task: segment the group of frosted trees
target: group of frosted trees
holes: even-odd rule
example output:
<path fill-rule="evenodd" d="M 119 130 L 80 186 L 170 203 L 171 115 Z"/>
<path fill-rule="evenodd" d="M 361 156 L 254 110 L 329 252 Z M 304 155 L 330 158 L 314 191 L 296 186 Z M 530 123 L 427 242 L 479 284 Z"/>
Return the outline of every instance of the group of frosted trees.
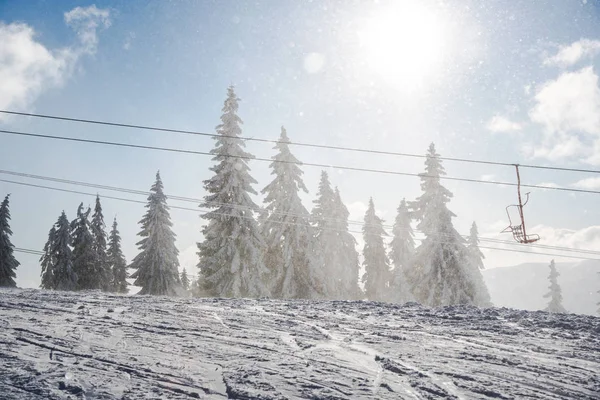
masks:
<path fill-rule="evenodd" d="M 367 298 L 373 300 L 401 302 L 414 299 L 424 304 L 434 306 L 453 304 L 490 305 L 489 296 L 480 271 L 482 255 L 478 248 L 476 226 L 468 243 L 453 227 L 451 219 L 454 215 L 446 206 L 452 195 L 440 182 L 440 177 L 445 173 L 433 143 L 428 150 L 425 173 L 421 177 L 423 194 L 413 203 L 402 202 L 399 207 L 389 251 L 384 239 L 387 235 L 371 198 L 364 220 L 363 276 L 359 277 L 360 263 L 355 240 L 348 228 L 348 212 L 337 189 L 332 188 L 326 172 L 322 173 L 312 214 L 303 206 L 299 193 L 308 191 L 302 180 L 301 162 L 291 153 L 286 129 L 282 128 L 271 164 L 273 179 L 261 192 L 264 196 L 264 208 L 255 204 L 250 195 L 257 195 L 248 162 L 254 157 L 244 150 L 244 142 L 241 138 L 241 120 L 237 115 L 238 101 L 233 88 L 229 88 L 213 151 L 215 164 L 211 169 L 214 175 L 203 183 L 207 193 L 201 206 L 211 210 L 202 216 L 208 223 L 203 229 L 203 241 L 199 243 L 199 290 L 208 296 L 229 297 L 251 297 L 351 299 Z M 411 225 L 413 218 L 418 222 L 417 228 L 426 236 L 419 247 L 415 248 Z M 359 284 L 359 278 L 363 282 L 364 293 Z"/>
<path fill-rule="evenodd" d="M 141 287 L 140 294 L 168 295 L 178 295 L 190 286 L 186 273 L 180 278 L 178 271 L 178 251 L 175 246 L 175 235 L 172 231 L 170 217 L 160 174 L 157 172 L 155 183 L 151 188 L 146 207 L 147 211 L 140 222 L 141 229 L 138 234 L 142 239 L 137 243 L 139 253 L 128 266 L 121 249 L 121 239 L 115 217 L 110 233 L 107 236 L 99 197 L 96 197 L 94 212 L 90 219 L 91 208 L 84 209 L 83 203 L 78 207 L 76 220 L 69 222 L 64 211 L 50 230 L 41 261 L 42 272 L 41 287 L 45 289 L 62 290 L 92 290 L 97 289 L 109 292 L 127 293 L 128 289 L 127 277 L 135 279 L 134 284 Z M 128 269 L 136 270 L 132 275 L 128 276 Z"/>
<path fill-rule="evenodd" d="M 110 232 L 107 236 L 100 198 L 96 197 L 94 210 L 90 220 L 91 208 L 85 209 L 82 202 L 78 208 L 76 218 L 70 223 L 64 210 L 54 225 L 50 229 L 40 262 L 42 267 L 41 278 L 41 287 L 45 289 L 62 290 L 91 290 L 96 289 L 111 292 L 127 293 L 127 265 L 121 249 L 120 239 L 116 218 Z"/>

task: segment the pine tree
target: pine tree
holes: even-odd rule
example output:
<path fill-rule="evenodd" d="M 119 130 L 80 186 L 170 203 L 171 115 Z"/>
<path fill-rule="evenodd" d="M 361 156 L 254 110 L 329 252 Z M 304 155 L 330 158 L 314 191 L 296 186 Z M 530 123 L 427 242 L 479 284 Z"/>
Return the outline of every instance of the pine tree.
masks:
<path fill-rule="evenodd" d="M 107 262 L 108 268 L 111 274 L 111 287 L 114 292 L 121 293 L 128 293 L 128 283 L 126 279 L 128 278 L 127 268 L 127 264 L 121 248 L 121 238 L 118 229 L 116 217 L 113 222 L 112 229 L 110 233 L 107 252 Z"/>
<path fill-rule="evenodd" d="M 468 260 L 471 268 L 469 270 L 471 273 L 472 279 L 476 288 L 476 295 L 474 300 L 474 304 L 483 307 L 489 307 L 492 305 L 489 293 L 480 270 L 484 269 L 483 259 L 485 259 L 485 257 L 479 248 L 478 228 L 475 222 L 473 222 L 467 242 Z"/>
<path fill-rule="evenodd" d="M 210 168 L 215 176 L 203 182 L 207 194 L 202 207 L 214 209 L 201 216 L 209 222 L 202 230 L 204 241 L 198 244 L 199 267 L 204 291 L 211 296 L 230 297 L 260 297 L 270 294 L 265 280 L 267 272 L 262 255 L 265 245 L 254 215 L 259 208 L 249 196 L 257 193 L 251 186 L 257 183 L 251 176 L 248 162 L 253 156 L 244 150 L 245 144 L 240 138 L 242 121 L 237 114 L 239 101 L 233 88 L 229 86 L 227 98 L 222 109 L 221 124 L 216 127 L 218 134 L 215 146 L 211 153 L 215 155 L 213 159 L 217 164 Z"/>
<path fill-rule="evenodd" d="M 14 279 L 16 276 L 16 269 L 20 264 L 14 256 L 14 245 L 11 243 L 10 238 L 12 231 L 9 224 L 10 219 L 9 202 L 9 194 L 4 199 L 0 206 L 0 287 L 16 287 L 16 283 Z"/>
<path fill-rule="evenodd" d="M 389 257 L 393 264 L 394 268 L 390 285 L 390 300 L 395 302 L 402 303 L 412 300 L 412 294 L 406 278 L 406 270 L 410 268 L 410 264 L 414 255 L 415 248 L 414 235 L 411 225 L 411 215 L 405 200 L 403 198 L 397 210 L 397 214 L 393 228 L 393 238 L 390 244 L 391 249 L 389 253 Z"/>
<path fill-rule="evenodd" d="M 545 310 L 546 311 L 554 313 L 567 313 L 566 309 L 562 306 L 562 293 L 561 288 L 557 281 L 558 276 L 560 275 L 556 269 L 554 260 L 552 260 L 549 266 L 550 272 L 548 278 L 550 284 L 548 293 L 544 295 L 544 298 L 550 298 L 548 305 Z"/>
<path fill-rule="evenodd" d="M 365 244 L 363 252 L 365 272 L 362 279 L 365 285 L 365 290 L 367 298 L 372 301 L 384 301 L 387 295 L 390 270 L 389 269 L 389 261 L 386 252 L 383 237 L 388 235 L 383 228 L 383 222 L 375 213 L 375 208 L 372 198 L 370 198 L 368 208 L 365 215 L 363 230 L 363 235 Z"/>
<path fill-rule="evenodd" d="M 107 258 L 107 239 L 106 228 L 99 196 L 97 194 L 94 211 L 91 222 L 90 229 L 93 239 L 93 249 L 96 256 L 96 269 L 100 274 L 100 287 L 105 291 L 113 291 L 112 284 L 112 273 Z"/>
<path fill-rule="evenodd" d="M 270 165 L 275 179 L 260 192 L 265 195 L 265 213 L 261 215 L 263 236 L 267 244 L 266 267 L 272 273 L 273 286 L 271 292 L 274 297 L 281 298 L 303 298 L 308 299 L 317 297 L 322 290 L 320 286 L 322 282 L 321 270 L 314 253 L 314 245 L 309 213 L 303 205 L 298 193 L 302 189 L 306 194 L 308 191 L 302 180 L 302 172 L 298 166 L 300 162 L 290 151 L 288 146 L 290 142 L 285 129 L 282 126 L 280 138 L 274 148 L 278 151 Z"/>
<path fill-rule="evenodd" d="M 72 243 L 71 234 L 71 228 L 64 210 L 50 231 L 48 241 L 44 249 L 44 254 L 41 259 L 42 267 L 42 288 L 56 290 L 76 290 L 78 286 L 78 279 L 72 260 L 73 255 L 70 247 Z"/>
<path fill-rule="evenodd" d="M 41 269 L 41 288 L 50 290 L 55 288 L 57 283 L 54 274 L 54 267 L 56 263 L 56 256 L 54 252 L 56 236 L 56 226 L 54 223 L 49 232 L 47 241 L 43 249 L 43 253 L 44 253 L 40 259 Z"/>
<path fill-rule="evenodd" d="M 473 265 L 480 269 L 484 269 L 483 259 L 485 259 L 485 257 L 479 248 L 478 228 L 475 222 L 473 222 L 470 231 L 470 235 L 467 241 L 467 247 L 469 251 L 469 257 Z"/>
<path fill-rule="evenodd" d="M 90 208 L 85 211 L 82 202 L 77 210 L 77 218 L 71 222 L 73 252 L 72 253 L 74 270 L 78 278 L 77 281 L 79 290 L 87 290 L 100 289 L 103 283 L 103 269 L 98 265 L 97 258 L 97 254 L 94 248 L 94 241 L 89 220 Z"/>
<path fill-rule="evenodd" d="M 322 171 L 317 193 L 316 198 L 313 202 L 314 206 L 310 217 L 314 227 L 314 235 L 316 243 L 316 256 L 319 267 L 324 277 L 322 293 L 324 297 L 331 298 L 341 298 L 341 284 L 339 266 L 340 265 L 337 259 L 337 252 L 332 250 L 338 241 L 336 229 L 335 212 L 335 194 L 331 186 L 327 172 Z"/>
<path fill-rule="evenodd" d="M 167 203 L 167 198 L 163 191 L 163 184 L 158 171 L 155 182 L 150 189 L 146 213 L 140 221 L 141 229 L 138 234 L 142 239 L 136 244 L 140 251 L 129 267 L 136 270 L 131 277 L 135 279 L 134 285 L 142 287 L 139 294 L 162 295 L 175 296 L 179 290 L 180 282 L 178 271 L 179 264 L 178 259 L 178 251 L 175 245 L 175 235 L 171 229 L 172 224 Z"/>
<path fill-rule="evenodd" d="M 362 298 L 363 294 L 358 284 L 360 266 L 359 255 L 356 249 L 356 239 L 349 231 L 348 223 L 349 211 L 343 202 L 338 188 L 336 186 L 334 196 L 334 207 L 332 217 L 335 223 L 335 232 L 338 239 L 334 242 L 335 248 L 330 250 L 337 259 L 332 265 L 337 265 L 338 281 L 338 285 L 339 290 L 338 295 L 338 299 L 349 299 L 356 300 Z"/>
<path fill-rule="evenodd" d="M 181 282 L 183 289 L 187 291 L 188 290 L 190 289 L 190 281 L 185 267 L 183 270 L 181 274 Z"/>
<path fill-rule="evenodd" d="M 417 249 L 413 263 L 406 271 L 408 280 L 417 301 L 429 306 L 435 306 L 460 304 L 488 305 L 480 303 L 485 294 L 480 293 L 481 287 L 485 288 L 481 274 L 478 268 L 472 266 L 468 258 L 468 251 L 463 238 L 454 228 L 451 220 L 455 215 L 446 207 L 453 195 L 440 182 L 440 176 L 446 175 L 433 143 L 429 147 L 425 163 L 425 174 L 421 174 L 421 183 L 422 195 L 411 205 L 414 217 L 419 221 L 417 228 L 423 232 L 426 236 Z"/>

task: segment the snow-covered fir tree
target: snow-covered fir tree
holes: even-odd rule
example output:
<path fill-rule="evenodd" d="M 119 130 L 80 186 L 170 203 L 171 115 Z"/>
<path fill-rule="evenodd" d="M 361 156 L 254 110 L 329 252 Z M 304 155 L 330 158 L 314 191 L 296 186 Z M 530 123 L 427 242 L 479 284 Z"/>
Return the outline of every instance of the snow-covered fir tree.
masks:
<path fill-rule="evenodd" d="M 485 257 L 479 248 L 479 242 L 477 224 L 473 222 L 467 242 L 467 246 L 468 256 L 471 268 L 469 270 L 472 275 L 472 279 L 476 287 L 476 296 L 474 300 L 474 304 L 483 307 L 489 307 L 492 305 L 490 295 L 481 273 L 481 270 L 485 268 L 483 262 Z"/>
<path fill-rule="evenodd" d="M 9 202 L 9 196 L 8 194 L 0 205 L 0 287 L 16 287 L 16 283 L 14 279 L 16 278 L 16 268 L 20 265 L 14 255 L 14 246 L 11 242 L 10 237 L 13 234 L 9 224 L 10 219 Z"/>
<path fill-rule="evenodd" d="M 90 209 L 85 210 L 82 202 L 77 211 L 77 218 L 71 222 L 73 252 L 72 252 L 74 272 L 77 274 L 78 290 L 95 289 L 99 289 L 103 286 L 104 271 L 103 267 L 99 265 L 96 252 L 94 246 L 94 238 L 91 232 L 91 228 L 89 220 Z"/>
<path fill-rule="evenodd" d="M 558 276 L 560 275 L 556 269 L 554 260 L 552 260 L 549 266 L 550 272 L 548 278 L 550 283 L 549 288 L 549 292 L 544 295 L 544 298 L 549 298 L 550 300 L 545 310 L 546 311 L 554 313 L 567 313 L 566 309 L 562 306 L 562 291 L 560 286 L 557 280 Z"/>
<path fill-rule="evenodd" d="M 93 249 L 96 255 L 96 268 L 100 273 L 100 287 L 105 291 L 113 291 L 112 284 L 112 273 L 107 258 L 107 236 L 105 223 L 99 196 L 97 194 L 94 209 L 90 226 L 90 230 L 93 238 Z"/>
<path fill-rule="evenodd" d="M 452 223 L 452 219 L 455 215 L 446 207 L 452 196 L 451 192 L 440 184 L 440 178 L 445 172 L 433 142 L 429 147 L 425 163 L 425 173 L 421 175 L 421 188 L 423 193 L 416 201 L 412 203 L 413 215 L 419 222 L 417 228 L 425 234 L 425 238 L 416 250 L 414 260 L 406 271 L 406 275 L 416 300 L 423 304 L 430 306 L 436 306 L 462 304 L 488 305 L 485 299 L 487 291 L 480 270 L 470 263 L 464 238 L 456 231 Z"/>
<path fill-rule="evenodd" d="M 44 289 L 54 289 L 56 283 L 54 275 L 54 266 L 56 263 L 56 258 L 54 252 L 54 243 L 56 236 L 56 226 L 57 225 L 53 224 L 49 232 L 47 241 L 44 246 L 43 250 L 43 254 L 40 259 L 41 271 L 41 283 L 40 287 Z"/>
<path fill-rule="evenodd" d="M 190 281 L 185 267 L 184 267 L 180 277 L 182 287 L 186 291 L 190 289 Z"/>
<path fill-rule="evenodd" d="M 261 192 L 265 197 L 265 211 L 261 216 L 261 227 L 267 248 L 266 252 L 265 263 L 270 273 L 272 282 L 271 293 L 273 297 L 282 298 L 309 299 L 318 297 L 322 292 L 322 286 L 323 278 L 321 268 L 315 255 L 314 242 L 309 213 L 303 205 L 299 195 L 299 191 L 309 192 L 302 180 L 302 172 L 299 166 L 300 162 L 289 150 L 289 140 L 285 128 L 282 127 L 280 138 L 274 147 L 277 151 L 270 166 L 274 179 Z"/>
<path fill-rule="evenodd" d="M 322 171 L 315 200 L 313 201 L 314 205 L 311 215 L 311 221 L 314 227 L 314 234 L 316 246 L 316 255 L 322 274 L 326 278 L 323 282 L 323 296 L 329 298 L 342 298 L 339 265 L 337 258 L 337 252 L 332 250 L 338 240 L 336 229 L 335 212 L 335 195 L 330 183 L 328 175 L 326 171 Z"/>
<path fill-rule="evenodd" d="M 349 212 L 347 208 L 343 202 L 338 188 L 336 186 L 334 194 L 334 205 L 332 217 L 335 223 L 335 232 L 338 238 L 334 242 L 335 248 L 330 250 L 334 253 L 337 260 L 334 261 L 334 265 L 337 265 L 337 270 L 339 277 L 337 286 L 339 290 L 337 297 L 343 299 L 357 300 L 363 298 L 363 293 L 358 285 L 360 268 L 359 255 L 356 249 L 357 242 L 354 236 L 350 233 L 348 224 Z"/>
<path fill-rule="evenodd" d="M 479 248 L 478 228 L 474 220 L 471 227 L 469 237 L 467 240 L 467 245 L 469 253 L 469 257 L 473 265 L 480 269 L 485 269 L 483 262 L 485 257 Z"/>
<path fill-rule="evenodd" d="M 209 169 L 214 172 L 214 176 L 203 183 L 207 193 L 201 206 L 213 209 L 201 216 L 208 222 L 202 231 L 204 240 L 198 244 L 199 267 L 204 291 L 210 296 L 229 297 L 260 297 L 269 295 L 268 286 L 265 281 L 268 272 L 263 260 L 263 252 L 265 244 L 254 215 L 259 208 L 249 196 L 256 193 L 252 186 L 257 182 L 251 177 L 248 162 L 253 156 L 244 150 L 245 144 L 240 138 L 242 121 L 237 114 L 239 101 L 233 87 L 229 87 L 227 98 L 222 109 L 221 124 L 217 126 L 216 144 L 211 153 L 216 164 Z"/>
<path fill-rule="evenodd" d="M 383 236 L 388 236 L 383 227 L 383 221 L 376 215 L 373 201 L 370 197 L 368 208 L 365 215 L 363 229 L 364 247 L 363 252 L 365 272 L 362 278 L 365 288 L 367 299 L 373 301 L 382 301 L 386 300 L 388 289 L 388 283 L 390 276 L 389 261 L 386 252 Z"/>
<path fill-rule="evenodd" d="M 112 291 L 119 293 L 128 293 L 128 284 L 127 280 L 128 277 L 126 260 L 122 252 L 121 245 L 121 238 L 118 229 L 118 225 L 115 217 L 109 237 L 107 253 L 107 262 L 109 270 L 111 274 L 111 279 L 110 277 Z"/>
<path fill-rule="evenodd" d="M 134 285 L 142 287 L 139 294 L 162 295 L 173 296 L 178 294 L 181 284 L 178 271 L 179 264 L 178 257 L 179 253 L 175 245 L 175 234 L 172 230 L 172 224 L 167 203 L 167 197 L 163 191 L 163 184 L 159 172 L 157 172 L 155 182 L 151 187 L 145 214 L 140 221 L 141 229 L 138 235 L 142 238 L 137 244 L 139 251 L 138 255 L 133 259 L 129 267 L 136 271 L 130 276 L 135 279 Z"/>
<path fill-rule="evenodd" d="M 393 238 L 390 244 L 390 248 L 389 257 L 394 266 L 390 283 L 390 300 L 394 302 L 403 303 L 413 299 L 406 277 L 406 269 L 410 268 L 410 263 L 414 255 L 415 246 L 414 235 L 411 225 L 411 214 L 404 198 L 398 208 L 392 232 Z"/>
<path fill-rule="evenodd" d="M 72 244 L 70 224 L 64 210 L 50 231 L 48 241 L 44 248 L 44 254 L 41 259 L 42 271 L 42 281 L 41 286 L 44 289 L 59 290 L 76 290 L 78 285 L 77 282 L 78 278 L 74 270 L 72 259 L 71 244 Z"/>

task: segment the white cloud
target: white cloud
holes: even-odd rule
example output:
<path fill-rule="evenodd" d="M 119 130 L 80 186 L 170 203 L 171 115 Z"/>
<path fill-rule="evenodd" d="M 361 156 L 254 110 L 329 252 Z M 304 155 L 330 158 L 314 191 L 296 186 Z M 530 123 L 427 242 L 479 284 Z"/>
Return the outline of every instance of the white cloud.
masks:
<path fill-rule="evenodd" d="M 497 133 L 503 132 L 504 133 L 520 131 L 522 128 L 521 124 L 512 121 L 505 117 L 498 115 L 496 115 L 491 118 L 486 127 L 486 128 L 492 132 Z"/>
<path fill-rule="evenodd" d="M 598 77 L 591 67 L 586 67 L 578 71 L 562 73 L 557 79 L 545 83 L 535 96 L 536 104 L 530 113 L 531 119 L 545 126 L 549 132 L 559 132 L 580 131 L 593 134 L 600 134 L 600 90 L 598 86 Z"/>
<path fill-rule="evenodd" d="M 541 186 L 549 188 L 556 188 L 561 187 L 557 184 L 552 182 L 542 182 L 535 185 L 537 186 Z"/>
<path fill-rule="evenodd" d="M 480 180 L 487 181 L 492 181 L 496 179 L 496 176 L 493 174 L 483 174 L 485 175 L 481 175 Z"/>
<path fill-rule="evenodd" d="M 358 221 L 363 221 L 364 219 L 365 214 L 368 208 L 366 204 L 360 201 L 356 201 L 347 205 L 347 206 L 349 213 L 349 220 Z"/>
<path fill-rule="evenodd" d="M 99 9 L 94 5 L 85 8 L 77 7 L 64 14 L 65 23 L 76 31 L 82 45 L 81 50 L 89 54 L 95 54 L 98 42 L 97 32 L 98 28 L 107 28 L 111 25 L 109 9 Z"/>
<path fill-rule="evenodd" d="M 573 65 L 585 58 L 594 56 L 600 52 L 600 40 L 581 39 L 567 46 L 560 46 L 559 50 L 557 54 L 544 60 L 544 65 L 555 65 L 563 67 L 568 67 Z"/>
<path fill-rule="evenodd" d="M 591 226 L 578 230 L 565 229 L 555 228 L 543 225 L 533 226 L 531 231 L 539 234 L 542 239 L 539 244 L 580 249 L 594 250 L 600 248 L 600 226 Z"/>
<path fill-rule="evenodd" d="M 130 50 L 132 44 L 136 37 L 136 36 L 135 32 L 131 31 L 126 37 L 123 44 L 123 49 L 126 50 Z"/>
<path fill-rule="evenodd" d="M 91 55 L 96 52 L 98 40 L 97 35 L 98 27 L 110 27 L 110 15 L 108 10 L 102 10 L 93 6 L 85 8 L 78 7 L 64 14 L 65 23 L 74 29 L 78 35 L 79 43 L 73 46 L 54 50 L 49 49 L 36 40 L 36 34 L 33 28 L 23 23 L 15 23 L 7 24 L 0 22 L 0 109 L 23 110 L 33 103 L 42 92 L 50 88 L 62 85 L 71 75 L 75 66 L 83 54 Z"/>
<path fill-rule="evenodd" d="M 543 225 L 527 226 L 527 234 L 538 234 L 540 237 L 540 241 L 535 243 L 537 245 L 558 246 L 576 249 L 593 250 L 600 248 L 600 225 L 583 228 L 579 230 L 575 230 L 559 228 Z M 530 254 L 516 252 L 512 252 L 488 250 L 482 250 L 486 256 L 486 267 L 490 268 L 516 265 L 527 262 L 542 262 L 547 263 L 552 257 L 558 262 L 579 262 L 580 260 L 566 257 Z M 503 227 L 500 220 L 487 229 L 480 237 L 491 238 L 513 241 L 509 233 L 502 234 L 497 233 L 500 227 L 503 228 L 509 223 L 507 221 Z M 561 254 L 577 256 L 587 256 L 584 254 L 572 253 L 533 247 L 529 250 L 534 253 L 546 253 Z M 482 240 L 481 245 L 499 248 L 514 250 L 516 246 L 497 243 L 489 243 Z M 519 247 L 519 251 L 526 248 Z"/>
<path fill-rule="evenodd" d="M 598 76 L 591 67 L 585 67 L 578 71 L 562 73 L 557 79 L 546 82 L 538 91 L 534 99 L 536 103 L 529 113 L 531 120 L 544 126 L 545 130 L 545 139 L 542 144 L 528 147 L 528 152 L 530 156 L 551 159 L 570 158 L 577 157 L 589 162 L 594 153 L 591 144 L 600 140 L 600 89 L 598 85 Z"/>
<path fill-rule="evenodd" d="M 528 188 L 527 187 L 528 191 L 534 192 L 538 191 L 545 192 L 552 189 L 549 188 L 557 188 L 561 187 L 561 186 L 553 182 L 539 182 L 541 183 L 536 183 L 535 186 L 540 186 L 540 188 Z"/>
<path fill-rule="evenodd" d="M 579 188 L 581 189 L 596 190 L 600 189 L 600 178 L 596 177 L 592 177 L 594 178 L 588 178 L 582 179 L 572 184 L 573 187 Z"/>

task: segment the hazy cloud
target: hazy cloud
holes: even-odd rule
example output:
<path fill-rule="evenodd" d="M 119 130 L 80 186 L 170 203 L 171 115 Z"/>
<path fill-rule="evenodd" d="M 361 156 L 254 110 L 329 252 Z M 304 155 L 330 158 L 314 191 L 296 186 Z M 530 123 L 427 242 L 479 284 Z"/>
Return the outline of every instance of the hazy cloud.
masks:
<path fill-rule="evenodd" d="M 36 100 L 39 95 L 49 88 L 60 86 L 70 77 L 76 65 L 83 54 L 91 55 L 96 52 L 98 43 L 97 32 L 99 28 L 106 28 L 110 26 L 110 12 L 91 6 L 86 8 L 78 7 L 64 14 L 65 23 L 74 29 L 77 34 L 79 40 L 76 45 L 54 50 L 47 48 L 36 39 L 36 34 L 33 28 L 23 23 L 16 23 L 6 24 L 0 21 L 0 108 L 6 109 L 19 110 L 25 109 Z"/>
<path fill-rule="evenodd" d="M 492 132 L 497 133 L 503 133 L 516 132 L 521 130 L 522 128 L 521 124 L 512 121 L 505 117 L 498 115 L 496 115 L 491 118 L 486 127 L 486 128 Z"/>
<path fill-rule="evenodd" d="M 564 46 L 560 46 L 558 53 L 544 60 L 544 65 L 556 65 L 562 67 L 568 67 L 574 65 L 584 58 L 592 57 L 593 56 L 600 52 L 600 40 L 581 39 L 569 45 Z"/>
<path fill-rule="evenodd" d="M 588 178 L 582 179 L 572 184 L 572 186 L 578 188 L 583 189 L 596 190 L 600 189 L 600 178 L 598 177 L 591 177 L 593 178 Z"/>
<path fill-rule="evenodd" d="M 593 155 L 593 148 L 588 144 L 596 142 L 600 139 L 600 89 L 598 85 L 598 76 L 591 67 L 585 67 L 578 71 L 562 73 L 557 79 L 548 81 L 541 86 L 534 98 L 536 104 L 530 111 L 529 115 L 532 121 L 545 126 L 545 139 L 540 145 L 530 145 L 528 153 L 533 156 L 552 159 L 576 157 L 588 163 Z"/>

